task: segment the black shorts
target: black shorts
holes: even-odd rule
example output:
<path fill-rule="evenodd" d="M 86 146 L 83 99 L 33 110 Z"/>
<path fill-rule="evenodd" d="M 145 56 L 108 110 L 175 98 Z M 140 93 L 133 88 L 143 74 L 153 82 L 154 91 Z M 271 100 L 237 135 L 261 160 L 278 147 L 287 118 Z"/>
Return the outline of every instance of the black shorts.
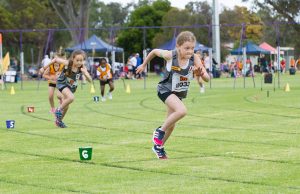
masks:
<path fill-rule="evenodd" d="M 111 79 L 109 79 L 105 81 L 101 81 L 100 79 L 100 85 L 102 86 L 106 84 L 110 84 L 109 83 L 114 81 Z"/>
<path fill-rule="evenodd" d="M 76 86 L 76 88 L 72 88 L 66 85 L 60 88 L 57 89 L 62 93 L 62 92 L 65 88 L 69 88 L 69 90 L 73 93 L 75 93 L 77 88 Z"/>
<path fill-rule="evenodd" d="M 56 84 L 52 83 L 47 84 L 50 86 L 48 87 L 52 87 L 56 88 Z"/>
<path fill-rule="evenodd" d="M 177 93 L 167 92 L 160 94 L 162 93 L 158 92 L 158 96 L 161 100 L 161 101 L 165 103 L 165 101 L 171 94 L 175 94 L 180 100 L 182 100 L 182 98 L 178 97 L 176 94 Z"/>

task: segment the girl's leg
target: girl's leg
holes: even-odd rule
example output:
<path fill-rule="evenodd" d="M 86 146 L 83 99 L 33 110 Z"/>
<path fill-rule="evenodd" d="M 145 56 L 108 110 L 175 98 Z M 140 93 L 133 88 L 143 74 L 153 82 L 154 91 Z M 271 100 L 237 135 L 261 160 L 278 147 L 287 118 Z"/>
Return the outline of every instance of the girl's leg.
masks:
<path fill-rule="evenodd" d="M 112 93 L 110 93 L 114 90 L 114 86 L 112 81 L 109 82 L 109 87 L 110 87 L 109 91 L 107 95 L 110 100 L 112 100 Z"/>
<path fill-rule="evenodd" d="M 106 101 L 105 94 L 104 96 L 105 89 L 105 85 L 101 85 L 100 83 L 101 98 L 102 103 L 103 102 Z"/>
<path fill-rule="evenodd" d="M 109 84 L 110 89 L 109 92 L 111 93 L 114 89 L 114 85 L 112 81 L 110 81 Z"/>
<path fill-rule="evenodd" d="M 60 106 L 61 105 L 63 100 L 63 95 L 62 94 L 58 89 L 57 92 L 57 98 L 59 101 Z"/>
<path fill-rule="evenodd" d="M 48 95 L 48 97 L 51 109 L 51 110 L 55 109 L 54 100 L 54 92 L 55 88 L 54 87 L 50 87 L 49 85 L 48 90 L 49 97 Z"/>
<path fill-rule="evenodd" d="M 66 114 L 68 110 L 69 105 L 74 101 L 74 95 L 69 88 L 64 88 L 62 92 L 59 92 L 58 90 L 58 95 L 62 96 L 63 99 L 61 104 L 59 108 L 57 109 L 56 109 L 55 113 L 56 119 L 55 124 L 59 127 L 63 128 L 67 127 L 62 121 L 62 120 Z"/>
<path fill-rule="evenodd" d="M 100 85 L 101 95 L 103 97 L 104 97 L 105 87 L 105 85 Z"/>
<path fill-rule="evenodd" d="M 61 106 L 60 104 L 60 109 L 63 110 L 67 107 L 73 102 L 75 98 L 74 95 L 69 88 L 65 87 L 67 88 L 64 88 L 62 92 L 61 91 L 63 98 L 63 100 Z"/>
<path fill-rule="evenodd" d="M 174 94 L 172 94 L 166 99 L 165 103 L 168 108 L 168 110 L 172 110 L 161 127 L 162 131 L 165 131 L 174 126 L 176 122 L 182 118 L 187 114 L 187 110 L 185 106 L 181 100 Z"/>
<path fill-rule="evenodd" d="M 57 97 L 60 102 L 60 104 L 61 106 L 64 100 L 65 102 L 65 98 L 63 94 L 58 90 L 57 93 Z M 67 111 L 68 111 L 69 105 L 65 106 L 65 108 L 63 110 L 62 115 L 62 119 L 63 119 Z"/>
<path fill-rule="evenodd" d="M 165 144 L 169 137 L 172 133 L 175 127 L 175 124 L 173 125 L 168 129 L 165 131 L 165 133 L 164 137 L 162 141 L 163 141 L 163 144 Z M 167 108 L 167 117 L 174 112 L 173 110 L 168 107 Z"/>
<path fill-rule="evenodd" d="M 166 135 L 166 139 L 165 140 L 167 140 L 171 134 L 175 126 L 175 123 L 186 115 L 187 111 L 185 106 L 181 100 L 174 94 L 170 94 L 165 101 L 165 103 L 167 107 L 168 115 L 165 121 L 162 126 L 156 129 L 153 134 L 153 140 L 154 144 L 159 146 L 163 145 L 164 141 L 164 136 Z"/>
<path fill-rule="evenodd" d="M 186 115 L 187 111 L 186 108 L 182 102 L 176 95 L 172 94 L 165 100 L 165 103 L 167 107 L 167 117 L 165 121 L 162 126 L 154 131 L 153 138 L 154 145 L 152 149 L 153 151 L 159 159 L 167 159 L 167 156 L 165 151 L 163 145 L 167 140 L 173 131 L 175 127 L 175 123 Z"/>
<path fill-rule="evenodd" d="M 67 112 L 69 107 L 69 105 L 65 107 L 62 114 L 62 119 L 63 119 Z"/>

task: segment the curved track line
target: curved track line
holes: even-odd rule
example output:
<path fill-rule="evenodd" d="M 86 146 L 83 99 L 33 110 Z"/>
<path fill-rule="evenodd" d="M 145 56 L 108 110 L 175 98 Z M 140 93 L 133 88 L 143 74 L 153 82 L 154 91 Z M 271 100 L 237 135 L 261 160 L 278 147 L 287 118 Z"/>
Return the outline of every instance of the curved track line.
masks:
<path fill-rule="evenodd" d="M 196 175 L 184 174 L 170 172 L 158 170 L 145 169 L 143 168 L 131 167 L 120 165 L 109 163 L 104 163 L 86 162 L 68 159 L 67 158 L 51 157 L 53 156 L 34 154 L 30 154 L 22 152 L 17 152 L 10 150 L 4 150 L 0 149 L 0 151 L 5 152 L 32 156 L 39 157 L 68 162 L 73 162 L 80 163 L 88 165 L 98 165 L 106 167 L 121 169 L 129 170 L 133 171 L 144 172 L 153 173 L 158 174 L 156 173 L 173 176 L 178 176 L 190 178 L 195 178 L 208 180 L 217 181 L 221 181 L 231 183 L 246 184 L 251 185 L 264 186 L 281 188 L 285 189 L 300 190 L 300 188 L 296 186 L 283 186 L 273 185 L 261 182 L 249 181 L 243 181 L 232 179 L 217 177 L 200 176 Z"/>
<path fill-rule="evenodd" d="M 190 125 L 184 124 L 177 124 L 180 125 L 186 126 L 199 127 L 211 128 L 216 129 L 214 128 L 229 130 L 236 130 L 241 131 L 239 130 L 250 131 L 260 132 L 269 133 L 287 134 L 293 134 L 291 135 L 299 134 L 300 134 L 300 133 L 294 132 L 277 131 L 267 130 L 259 129 L 261 130 L 256 130 L 248 128 L 242 128 L 224 127 L 213 127 L 206 125 L 194 125 L 188 124 Z M 150 110 L 151 110 L 162 112 L 166 112 L 161 110 L 157 109 L 147 106 L 144 104 L 146 100 L 151 99 L 149 98 L 144 98 L 146 99 L 142 99 L 139 104 L 144 108 Z M 188 116 L 192 116 L 202 118 L 209 118 L 207 117 L 206 117 L 195 115 L 188 114 Z M 214 120 L 221 120 L 218 118 L 214 118 Z M 210 119 L 212 118 L 210 117 L 209 117 Z"/>

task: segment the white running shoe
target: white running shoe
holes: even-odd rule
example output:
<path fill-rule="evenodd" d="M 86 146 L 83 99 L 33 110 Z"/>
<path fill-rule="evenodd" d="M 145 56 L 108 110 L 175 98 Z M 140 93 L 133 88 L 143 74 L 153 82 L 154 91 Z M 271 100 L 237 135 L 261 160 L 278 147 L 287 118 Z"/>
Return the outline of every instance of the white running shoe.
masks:
<path fill-rule="evenodd" d="M 200 93 L 205 93 L 205 88 L 204 87 L 200 87 Z"/>
<path fill-rule="evenodd" d="M 103 97 L 101 99 L 102 102 L 106 101 L 106 99 L 107 98 Z"/>
<path fill-rule="evenodd" d="M 107 94 L 108 99 L 112 100 L 112 94 L 113 93 L 109 92 Z"/>

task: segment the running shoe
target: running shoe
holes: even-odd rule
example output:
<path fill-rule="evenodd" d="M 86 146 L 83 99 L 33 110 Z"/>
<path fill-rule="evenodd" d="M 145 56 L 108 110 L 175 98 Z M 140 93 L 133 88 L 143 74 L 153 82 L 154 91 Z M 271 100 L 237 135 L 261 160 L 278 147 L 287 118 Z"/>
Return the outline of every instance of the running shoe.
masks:
<path fill-rule="evenodd" d="M 153 139 L 152 137 L 153 142 L 155 145 L 162 146 L 163 144 L 163 140 L 165 133 L 165 132 L 161 130 L 161 127 L 157 128 L 153 133 Z"/>
<path fill-rule="evenodd" d="M 109 92 L 107 94 L 108 99 L 111 100 L 112 100 L 112 94 L 113 93 Z"/>
<path fill-rule="evenodd" d="M 204 87 L 200 87 L 200 93 L 205 93 L 205 88 Z"/>
<path fill-rule="evenodd" d="M 168 159 L 168 158 L 165 151 L 164 152 L 164 148 L 165 147 L 161 146 L 154 145 L 152 149 L 153 151 L 156 155 L 158 159 Z"/>
<path fill-rule="evenodd" d="M 67 128 L 67 127 L 63 122 L 58 120 L 59 119 L 56 119 L 55 123 L 57 127 L 63 128 Z"/>
<path fill-rule="evenodd" d="M 58 108 L 55 110 L 55 116 L 57 120 L 61 121 L 62 117 L 62 110 Z"/>

